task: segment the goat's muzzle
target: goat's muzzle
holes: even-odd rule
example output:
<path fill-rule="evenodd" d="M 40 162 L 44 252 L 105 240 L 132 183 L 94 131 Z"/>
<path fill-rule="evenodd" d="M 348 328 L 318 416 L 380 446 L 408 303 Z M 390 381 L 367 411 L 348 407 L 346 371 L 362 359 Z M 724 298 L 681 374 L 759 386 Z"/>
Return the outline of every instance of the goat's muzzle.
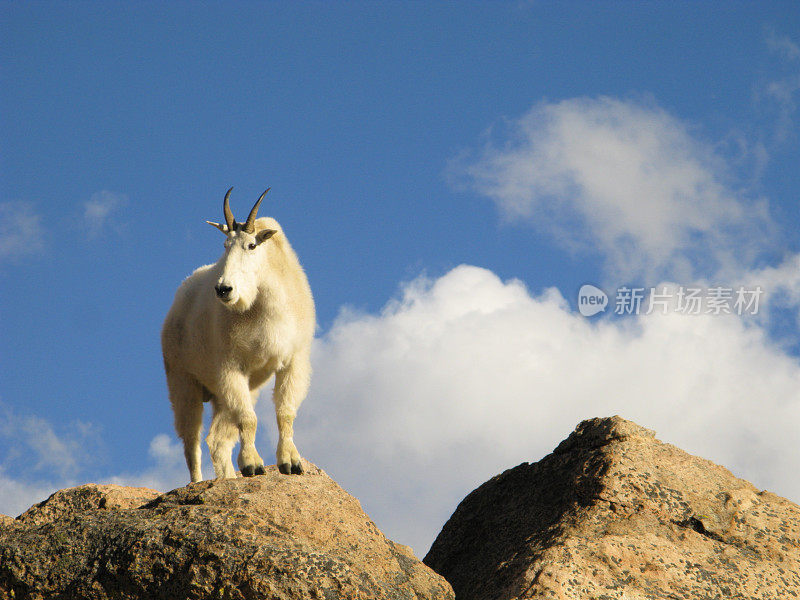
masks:
<path fill-rule="evenodd" d="M 231 293 L 233 289 L 232 286 L 226 285 L 222 283 L 218 283 L 215 287 L 216 294 L 219 299 L 225 302 L 230 301 L 231 297 Z"/>

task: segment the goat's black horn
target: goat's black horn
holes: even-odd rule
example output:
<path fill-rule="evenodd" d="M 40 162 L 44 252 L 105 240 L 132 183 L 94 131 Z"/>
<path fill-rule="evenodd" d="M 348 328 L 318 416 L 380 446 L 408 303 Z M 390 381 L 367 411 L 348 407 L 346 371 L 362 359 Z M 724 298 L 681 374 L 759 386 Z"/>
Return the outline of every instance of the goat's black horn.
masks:
<path fill-rule="evenodd" d="M 225 195 L 223 207 L 224 215 L 226 224 L 228 228 L 228 232 L 231 233 L 235 230 L 235 222 L 233 214 L 230 208 L 229 201 L 230 195 L 233 188 L 232 186 Z"/>
<path fill-rule="evenodd" d="M 254 232 L 254 226 L 257 213 L 260 204 L 268 192 L 272 188 L 268 188 L 259 198 L 256 202 L 251 211 L 243 227 L 243 230 L 248 233 L 253 234 Z"/>

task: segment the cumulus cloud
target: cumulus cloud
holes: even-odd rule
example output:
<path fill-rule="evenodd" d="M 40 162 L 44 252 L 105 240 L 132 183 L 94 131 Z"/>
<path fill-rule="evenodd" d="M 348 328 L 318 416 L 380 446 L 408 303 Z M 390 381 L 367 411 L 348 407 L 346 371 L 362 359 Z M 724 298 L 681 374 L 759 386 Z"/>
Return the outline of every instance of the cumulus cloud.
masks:
<path fill-rule="evenodd" d="M 162 433 L 157 435 L 151 440 L 148 450 L 148 455 L 153 463 L 150 467 L 139 473 L 127 473 L 113 476 L 105 482 L 120 485 L 151 488 L 162 491 L 166 491 L 186 485 L 189 480 L 188 472 L 184 459 L 182 442 L 173 436 Z M 213 469 L 209 469 L 207 459 L 204 471 L 204 479 L 214 478 Z"/>
<path fill-rule="evenodd" d="M 479 153 L 465 154 L 453 162 L 451 170 L 455 177 L 493 200 L 507 219 L 529 221 L 571 249 L 602 253 L 606 258 L 609 272 L 621 277 L 648 276 L 652 281 L 664 276 L 686 280 L 752 263 L 764 249 L 762 240 L 774 237 L 775 229 L 764 199 L 744 197 L 733 189 L 725 162 L 712 145 L 701 140 L 690 126 L 652 103 L 603 97 L 570 99 L 554 103 L 540 103 L 488 141 Z"/>
<path fill-rule="evenodd" d="M 296 439 L 303 454 L 323 467 L 358 499 L 389 536 L 412 547 L 422 556 L 442 525 L 467 492 L 493 475 L 520 462 L 540 460 L 584 418 L 617 414 L 657 431 L 659 438 L 727 466 L 737 475 L 795 500 L 800 500 L 800 486 L 797 482 L 796 425 L 800 416 L 800 364 L 773 345 L 757 322 L 733 316 L 690 316 L 674 314 L 589 320 L 574 312 L 555 288 L 533 296 L 519 280 L 503 281 L 486 269 L 462 265 L 434 281 L 422 277 L 405 285 L 400 296 L 376 315 L 343 312 L 329 332 L 315 343 L 313 388 L 296 424 Z M 260 405 L 262 423 L 274 421 L 268 401 Z"/>
<path fill-rule="evenodd" d="M 30 202 L 0 202 L 0 263 L 8 261 L 14 262 L 24 257 L 42 253 L 44 249 L 44 230 L 41 217 Z"/>
<path fill-rule="evenodd" d="M 113 213 L 117 211 L 127 203 L 127 196 L 114 192 L 103 190 L 92 194 L 91 199 L 84 203 L 83 207 L 84 211 L 83 215 L 84 223 L 90 237 L 97 237 L 109 226 Z"/>

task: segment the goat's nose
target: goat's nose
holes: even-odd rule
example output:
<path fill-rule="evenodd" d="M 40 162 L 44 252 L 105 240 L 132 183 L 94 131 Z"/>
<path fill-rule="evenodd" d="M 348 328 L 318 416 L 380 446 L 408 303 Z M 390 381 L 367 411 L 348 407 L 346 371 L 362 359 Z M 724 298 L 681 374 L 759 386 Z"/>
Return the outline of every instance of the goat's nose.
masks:
<path fill-rule="evenodd" d="M 228 298 L 233 288 L 231 286 L 219 283 L 215 286 L 215 290 L 218 297 L 223 300 Z"/>

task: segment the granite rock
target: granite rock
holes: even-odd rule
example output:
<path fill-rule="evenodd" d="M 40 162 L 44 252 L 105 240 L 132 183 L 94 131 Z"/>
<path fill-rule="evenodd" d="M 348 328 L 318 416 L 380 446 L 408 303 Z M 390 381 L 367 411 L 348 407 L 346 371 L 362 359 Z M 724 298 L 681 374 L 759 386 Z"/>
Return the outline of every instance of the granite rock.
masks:
<path fill-rule="evenodd" d="M 162 599 L 362 599 L 401 600 L 454 598 L 449 584 L 418 560 L 409 548 L 386 539 L 356 501 L 315 465 L 305 463 L 306 475 L 282 476 L 274 465 L 262 476 L 196 483 L 164 494 L 145 489 L 89 485 L 60 491 L 14 520 L 0 521 L 0 594 L 2 598 L 91 600 Z"/>
<path fill-rule="evenodd" d="M 535 464 L 524 463 L 491 479 L 468 495 L 445 525 L 423 561 L 450 581 L 459 600 L 559 599 L 626 600 L 771 600 L 800 597 L 800 506 L 733 476 L 727 469 L 655 439 L 655 433 L 619 417 L 586 420 L 550 454 Z"/>

